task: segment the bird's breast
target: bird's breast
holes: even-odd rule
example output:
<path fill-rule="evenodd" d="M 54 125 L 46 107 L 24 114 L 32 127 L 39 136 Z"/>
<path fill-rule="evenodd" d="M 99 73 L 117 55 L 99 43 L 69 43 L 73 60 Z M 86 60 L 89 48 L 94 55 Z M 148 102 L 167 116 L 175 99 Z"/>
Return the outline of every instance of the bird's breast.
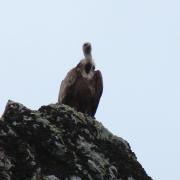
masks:
<path fill-rule="evenodd" d="M 85 98 L 88 97 L 86 98 L 91 98 L 95 92 L 94 84 L 93 81 L 92 77 L 86 78 L 88 77 L 83 77 L 82 75 L 81 79 L 80 77 L 76 83 L 76 87 L 75 94 L 78 96 L 84 96 Z"/>

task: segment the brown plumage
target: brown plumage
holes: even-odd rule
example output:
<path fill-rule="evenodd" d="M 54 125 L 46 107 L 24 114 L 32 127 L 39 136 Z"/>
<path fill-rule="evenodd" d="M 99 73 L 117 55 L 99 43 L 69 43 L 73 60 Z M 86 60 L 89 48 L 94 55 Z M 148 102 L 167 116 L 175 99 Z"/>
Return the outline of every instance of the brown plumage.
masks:
<path fill-rule="evenodd" d="M 103 91 L 103 82 L 101 72 L 98 70 L 95 71 L 95 67 L 91 54 L 91 44 L 89 43 L 84 43 L 83 46 L 83 51 L 85 58 L 80 61 L 75 68 L 74 68 L 70 70 L 61 84 L 59 93 L 58 102 L 61 103 L 68 105 L 74 108 L 78 111 L 88 114 L 91 116 L 94 116 L 96 112 L 99 102 L 101 96 Z"/>

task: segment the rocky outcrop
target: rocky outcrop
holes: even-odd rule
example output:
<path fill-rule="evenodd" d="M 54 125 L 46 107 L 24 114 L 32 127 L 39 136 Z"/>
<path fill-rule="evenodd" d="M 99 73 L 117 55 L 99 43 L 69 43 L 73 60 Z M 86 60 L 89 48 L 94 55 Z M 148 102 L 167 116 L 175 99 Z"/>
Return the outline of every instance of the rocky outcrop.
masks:
<path fill-rule="evenodd" d="M 57 104 L 51 104 L 46 106 L 42 106 L 39 110 L 33 111 L 18 103 L 12 101 L 8 101 L 5 111 L 0 121 L 0 180 L 152 180 L 150 178 L 137 160 L 128 143 L 120 137 L 115 136 L 110 132 L 100 123 L 94 119 L 86 115 L 76 111 L 68 106 Z"/>

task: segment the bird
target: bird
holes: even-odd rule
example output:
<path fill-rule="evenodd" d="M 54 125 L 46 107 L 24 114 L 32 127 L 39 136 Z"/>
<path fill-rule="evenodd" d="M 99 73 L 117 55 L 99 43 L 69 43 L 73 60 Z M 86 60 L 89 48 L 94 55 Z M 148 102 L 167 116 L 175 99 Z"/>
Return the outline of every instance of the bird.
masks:
<path fill-rule="evenodd" d="M 82 47 L 84 57 L 75 67 L 70 70 L 62 81 L 60 87 L 58 98 L 58 103 L 64 104 L 69 106 L 75 109 L 76 111 L 84 113 L 89 115 L 93 118 L 97 110 L 99 103 L 101 97 L 103 92 L 103 80 L 102 75 L 100 70 L 95 70 L 95 64 L 91 54 L 92 48 L 91 43 L 87 42 L 85 42 Z"/>

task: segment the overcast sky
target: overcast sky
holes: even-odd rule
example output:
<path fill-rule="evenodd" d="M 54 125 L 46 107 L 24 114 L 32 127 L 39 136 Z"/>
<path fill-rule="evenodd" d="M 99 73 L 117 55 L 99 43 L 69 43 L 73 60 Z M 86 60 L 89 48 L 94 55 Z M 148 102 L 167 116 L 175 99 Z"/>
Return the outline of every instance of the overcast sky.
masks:
<path fill-rule="evenodd" d="M 93 0 L 89 1 L 85 0 L 55 0 L 51 1 L 43 0 L 33 0 L 29 1 L 19 0 L 0 1 L 0 85 L 0 114 L 2 114 L 6 103 L 9 99 L 19 102 L 32 109 L 37 109 L 42 105 L 57 102 L 59 87 L 61 81 L 69 70 L 76 65 L 83 56 L 81 48 L 83 42 L 88 41 L 92 43 L 93 55 L 97 68 L 102 71 L 104 83 L 104 90 L 96 116 L 99 121 L 113 133 L 127 140 L 136 154 L 139 161 L 151 177 L 156 180 L 167 180 L 179 178 L 180 148 L 180 85 L 179 81 L 180 73 L 180 1 L 176 0 Z"/>

